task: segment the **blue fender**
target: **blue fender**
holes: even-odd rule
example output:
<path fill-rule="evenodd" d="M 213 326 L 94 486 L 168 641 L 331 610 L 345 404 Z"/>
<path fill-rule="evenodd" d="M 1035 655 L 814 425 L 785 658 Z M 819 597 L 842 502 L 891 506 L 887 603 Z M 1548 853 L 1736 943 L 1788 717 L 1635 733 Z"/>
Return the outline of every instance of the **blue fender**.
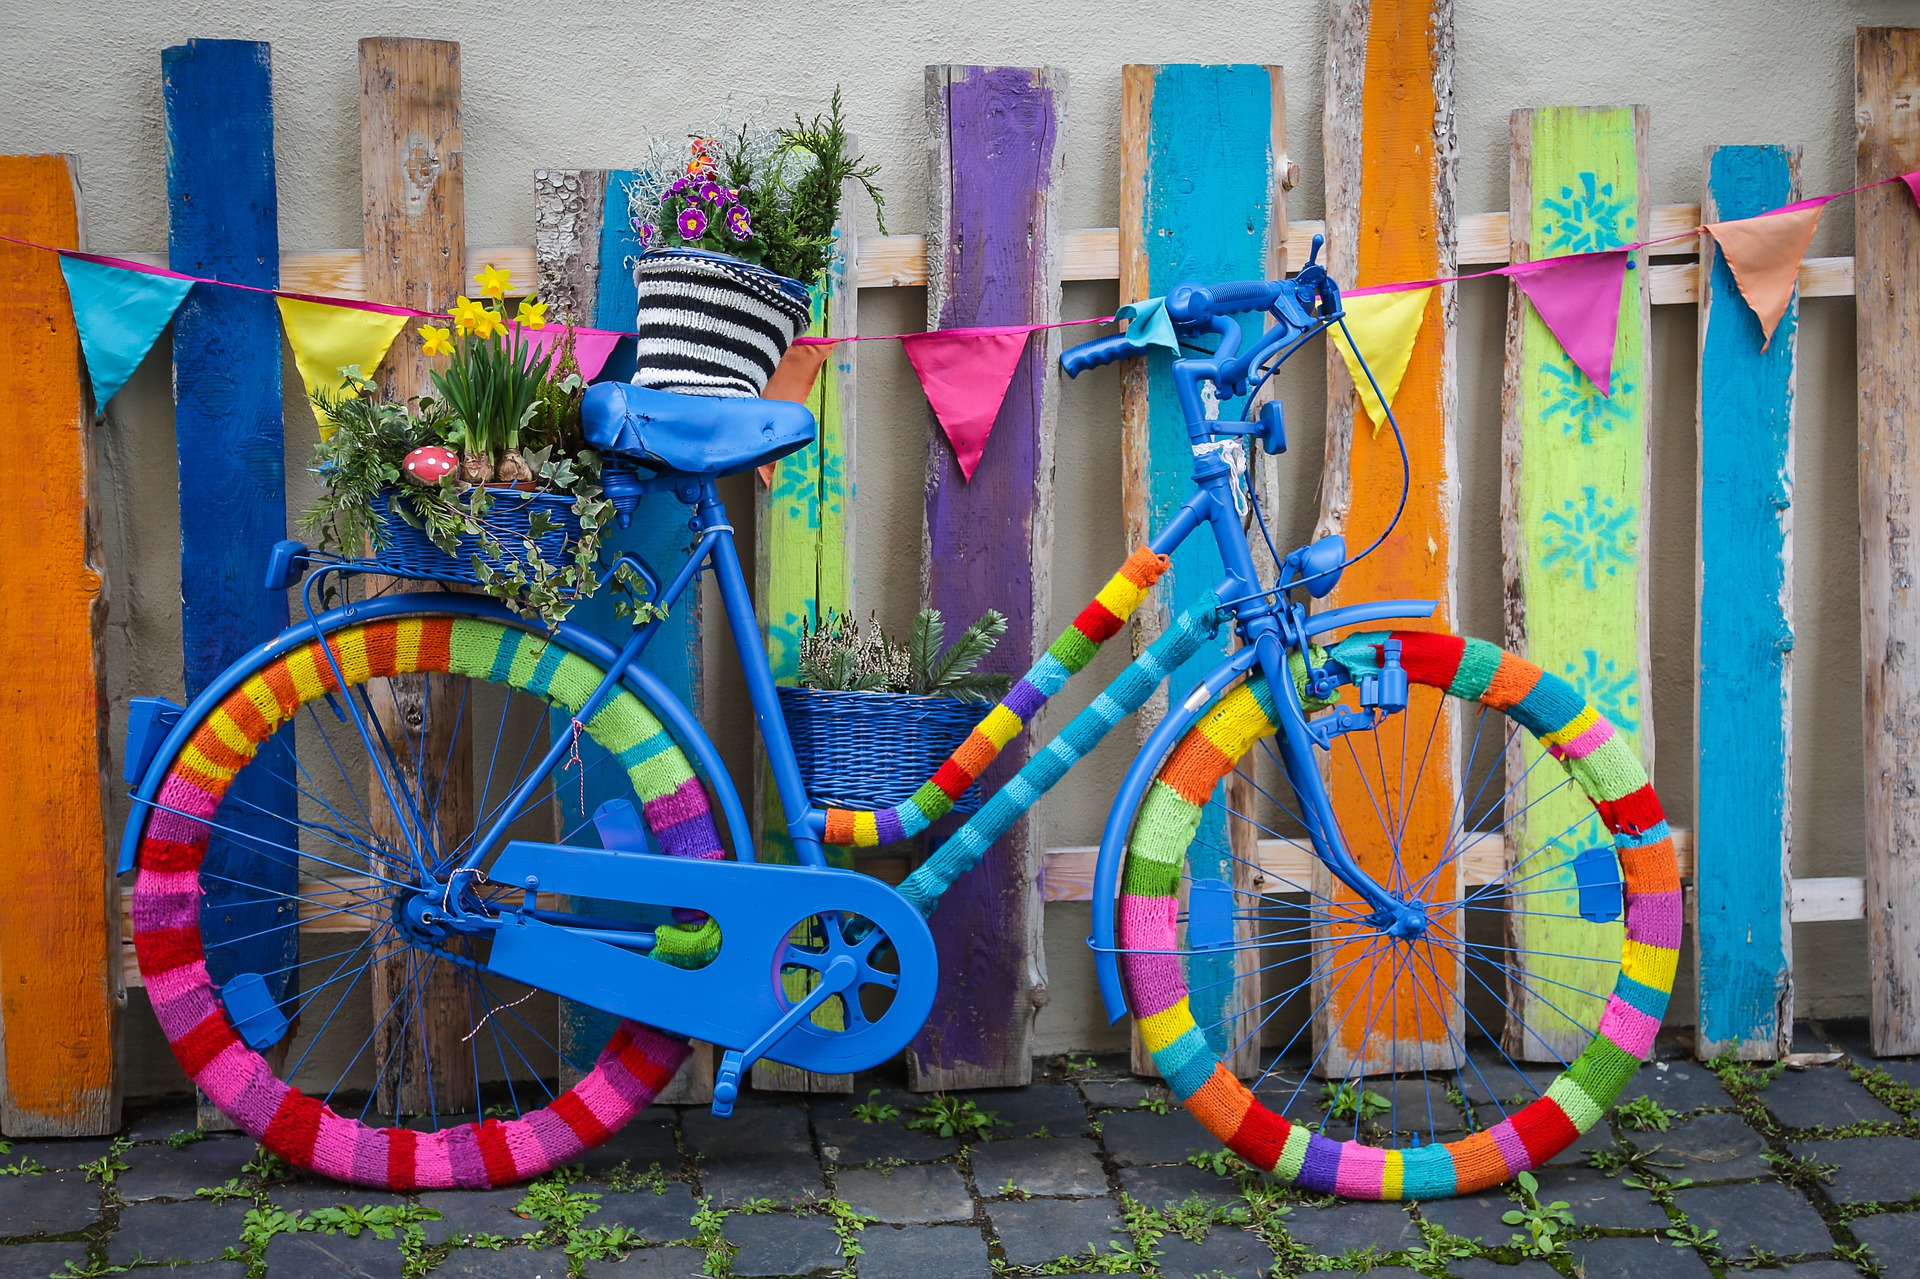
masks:
<path fill-rule="evenodd" d="M 298 623 L 244 655 L 204 689 L 172 723 L 163 743 L 152 752 L 144 774 L 132 793 L 134 803 L 120 843 L 116 874 L 133 870 L 139 842 L 168 767 L 196 726 L 259 665 L 312 640 L 316 634 L 400 614 L 429 613 L 484 619 L 523 629 L 527 624 L 499 602 L 483 596 L 441 592 L 391 595 L 344 605 Z M 622 684 L 655 714 L 690 757 L 696 771 L 708 785 L 724 815 L 736 860 L 752 861 L 754 846 L 744 807 L 714 745 L 694 716 L 653 674 L 636 664 L 622 672 Z M 606 670 L 617 662 L 620 651 L 595 633 L 567 622 L 545 637 Z"/>

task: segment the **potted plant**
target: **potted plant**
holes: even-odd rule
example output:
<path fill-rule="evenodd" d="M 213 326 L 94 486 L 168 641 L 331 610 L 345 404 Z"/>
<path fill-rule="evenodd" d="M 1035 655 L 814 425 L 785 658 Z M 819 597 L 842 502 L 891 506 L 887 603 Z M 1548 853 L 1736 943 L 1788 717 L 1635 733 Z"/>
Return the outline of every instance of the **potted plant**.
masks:
<path fill-rule="evenodd" d="M 316 391 L 312 400 L 331 429 L 318 446 L 316 470 L 324 482 L 323 494 L 302 520 L 320 547 L 350 558 L 364 557 L 390 575 L 478 586 L 526 616 L 554 626 L 599 584 L 602 532 L 616 511 L 602 489 L 600 458 L 580 440 L 578 417 L 583 384 L 573 357 L 570 332 L 555 348 L 528 338 L 545 327 L 545 306 L 533 297 L 521 302 L 511 323 L 505 315 L 509 273 L 489 266 L 481 271 L 482 300 L 459 298 L 443 325 L 423 324 L 419 334 L 427 355 L 448 357 L 431 375 L 437 394 L 399 404 L 379 398 L 378 388 L 355 368 L 343 369 L 338 392 Z M 640 581 L 624 568 L 615 582 L 631 596 Z M 622 614 L 648 605 L 622 601 Z"/>
<path fill-rule="evenodd" d="M 803 623 L 798 652 L 799 686 L 778 688 L 784 717 L 810 797 L 817 803 L 856 810 L 884 810 L 910 797 L 964 741 L 992 703 L 1007 693 L 1012 676 L 976 669 L 1008 629 L 1006 616 L 989 609 L 948 646 L 942 614 L 932 609 L 919 612 L 906 643 L 895 642 L 872 618 L 864 626 L 851 616 L 831 611 L 818 623 Z M 981 804 L 977 788 L 971 787 L 955 803 L 955 811 L 972 812 Z"/>
<path fill-rule="evenodd" d="M 873 181 L 877 168 L 852 153 L 837 87 L 827 112 L 807 122 L 796 115 L 793 128 L 772 129 L 750 122 L 694 137 L 689 146 L 652 145 L 646 177 L 632 188 L 629 213 L 645 250 L 635 263 L 638 385 L 686 394 L 728 397 L 759 395 L 791 341 L 811 320 L 810 286 L 829 263 L 844 183 L 858 181 L 881 213 L 885 201 Z"/>

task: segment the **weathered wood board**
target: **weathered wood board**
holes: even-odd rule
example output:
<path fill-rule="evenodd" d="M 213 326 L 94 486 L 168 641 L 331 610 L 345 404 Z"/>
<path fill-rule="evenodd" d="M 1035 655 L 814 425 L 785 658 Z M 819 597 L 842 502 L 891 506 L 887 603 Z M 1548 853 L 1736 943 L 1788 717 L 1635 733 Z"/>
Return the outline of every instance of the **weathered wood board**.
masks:
<path fill-rule="evenodd" d="M 1353 286 L 1451 276 L 1457 271 L 1456 177 L 1452 0 L 1334 0 L 1331 16 L 1323 141 L 1327 176 L 1327 264 L 1335 279 Z M 1340 828 L 1360 865 L 1383 884 L 1430 882 L 1429 901 L 1455 899 L 1462 869 L 1449 843 L 1460 787 L 1454 709 L 1440 691 L 1415 685 L 1408 708 L 1379 732 L 1378 753 L 1358 734 L 1342 738 L 1330 752 L 1328 779 Z M 1410 486 L 1401 519 L 1381 546 L 1346 571 L 1325 606 L 1382 598 L 1435 599 L 1435 614 L 1410 628 L 1454 631 L 1458 501 L 1455 288 L 1434 288 L 1392 407 L 1405 443 Z M 1465 1021 L 1458 998 L 1458 961 L 1446 942 L 1414 947 L 1408 976 L 1394 983 L 1372 981 L 1373 964 L 1357 961 L 1379 934 L 1365 927 L 1320 961 L 1334 977 L 1321 979 L 1315 997 L 1318 1068 L 1334 1077 L 1455 1065 Z M 1329 414 L 1318 535 L 1343 534 L 1352 555 L 1373 542 L 1393 519 L 1402 491 L 1402 462 L 1393 432 L 1367 415 L 1343 357 L 1327 344 Z M 1358 898 L 1320 866 L 1311 880 L 1315 892 L 1347 905 Z M 1435 914 L 1442 938 L 1465 931 L 1460 912 Z M 1397 841 L 1380 817 L 1382 808 L 1400 828 Z"/>
<path fill-rule="evenodd" d="M 424 39 L 373 38 L 360 41 L 363 238 L 368 297 L 375 300 L 443 314 L 466 287 L 460 45 Z M 418 953 L 404 949 L 373 966 L 374 1051 L 381 1062 L 376 1105 L 384 1113 L 456 1113 L 475 1104 L 466 986 L 451 964 L 436 964 L 424 975 Z M 471 719 L 463 714 L 460 680 L 438 674 L 392 678 L 392 699 L 377 704 L 409 784 L 447 847 L 456 847 L 474 825 Z M 430 363 L 417 339 L 418 321 L 411 321 L 394 342 L 378 374 L 384 394 L 396 401 L 431 392 Z M 410 989 L 423 990 L 419 1026 L 386 1012 Z M 375 832 L 404 847 L 396 813 L 379 804 L 373 810 Z"/>
<path fill-rule="evenodd" d="M 1162 296 L 1179 283 L 1271 278 L 1281 272 L 1285 230 L 1285 94 L 1280 68 L 1260 65 L 1136 65 L 1123 68 L 1120 293 L 1123 302 Z M 1123 507 L 1129 547 L 1145 545 L 1191 494 L 1191 445 L 1170 376 L 1169 356 L 1130 361 L 1122 370 Z M 1259 951 L 1250 947 L 1191 964 L 1195 1020 L 1238 1075 L 1258 1070 Z M 1244 891 L 1257 891 L 1259 872 L 1251 850 L 1257 831 L 1247 820 L 1230 820 L 1221 806 L 1252 815 L 1252 788 L 1239 777 L 1230 779 L 1207 808 L 1190 854 L 1191 875 L 1224 879 Z M 1174 552 L 1172 569 L 1137 615 L 1136 648 L 1151 643 L 1177 614 L 1220 583 L 1223 565 L 1210 531 L 1202 528 Z M 1224 640 L 1202 648 L 1169 678 L 1168 697 L 1178 700 L 1226 655 Z M 1132 1041 L 1135 1073 L 1156 1073 L 1138 1033 Z M 1238 398 L 1220 403 L 1220 417 L 1239 417 L 1246 403 Z M 1264 328 L 1260 316 L 1240 320 L 1248 342 Z M 1239 925 L 1244 938 L 1255 932 L 1250 918 Z"/>
<path fill-rule="evenodd" d="M 1502 513 L 1508 648 L 1570 683 L 1637 746 L 1651 771 L 1653 745 L 1647 672 L 1650 624 L 1645 514 L 1649 489 L 1647 441 L 1648 272 L 1642 268 L 1625 274 L 1608 398 L 1576 367 L 1521 293 L 1511 284 L 1503 391 Z M 1590 803 L 1550 759 L 1530 733 L 1519 732 L 1509 752 L 1506 834 L 1512 864 L 1531 877 L 1509 920 L 1508 945 L 1531 952 L 1528 967 L 1509 983 L 1506 1051 L 1519 1059 L 1570 1062 L 1588 1042 L 1619 967 L 1621 924 L 1594 926 L 1578 919 L 1570 861 L 1580 849 L 1612 842 Z M 1512 116 L 1512 210 L 1513 261 L 1614 248 L 1638 238 L 1650 212 L 1644 181 L 1645 107 L 1521 109 Z"/>
<path fill-rule="evenodd" d="M 934 66 L 926 74 L 930 158 L 928 328 L 1055 322 L 1060 317 L 1059 182 L 1064 156 L 1066 74 L 1051 68 Z M 923 579 L 926 599 L 955 631 L 992 606 L 1009 617 L 1008 631 L 984 666 L 1019 675 L 1050 638 L 1041 634 L 1049 615 L 1054 426 L 1057 408 L 1057 329 L 1030 337 L 973 479 L 966 481 L 938 424 L 929 415 Z M 940 997 L 906 1056 L 915 1090 L 1022 1085 L 1030 1080 L 1033 1013 L 1047 997 L 1037 880 L 1041 844 L 1031 815 L 1010 828 L 975 869 L 946 894 L 931 921 L 943 976 Z M 988 791 L 1012 776 L 1030 755 L 1031 727 L 987 769 L 981 783 Z M 936 842 L 958 824 L 951 817 L 932 830 Z"/>
<path fill-rule="evenodd" d="M 1701 237 L 1699 337 L 1695 775 L 1695 947 L 1699 976 L 1697 1054 L 1704 1060 L 1726 1051 L 1745 1059 L 1774 1059 L 1791 1047 L 1793 1016 L 1791 899 L 1792 521 L 1797 304 L 1790 304 L 1764 351 L 1760 322 L 1739 291 L 1728 262 L 1709 237 Z M 1778 145 L 1707 147 L 1702 221 L 1746 218 L 1798 199 L 1799 148 Z"/>
<path fill-rule="evenodd" d="M 1880 1056 L 1920 1052 L 1920 641 L 1920 595 L 1914 533 L 1916 504 L 1920 502 L 1920 451 L 1913 444 L 1920 406 L 1915 377 L 1920 361 L 1920 236 L 1911 194 L 1897 183 L 1861 191 L 1855 198 L 1862 633 L 1866 799 L 1866 886 L 1873 1051 Z M 1920 29 L 1861 28 L 1856 43 L 1858 144 L 1855 182 L 1867 182 L 1920 169 Z"/>
<path fill-rule="evenodd" d="M 101 638 L 107 603 L 93 533 L 91 459 L 93 426 L 78 341 L 57 256 L 0 242 L 0 354 L 8 371 L 8 393 L 0 399 L 0 423 L 22 475 L 31 476 L 0 509 L 0 593 L 0 667 L 0 725 L 15 749 L 0 790 L 13 824 L 10 855 L 0 861 L 0 1131 L 18 1137 L 99 1135 L 115 1131 L 120 1124 L 118 888 L 105 849 L 103 798 L 108 757 Z M 51 246 L 82 248 L 76 159 L 66 155 L 0 156 L 0 234 Z"/>

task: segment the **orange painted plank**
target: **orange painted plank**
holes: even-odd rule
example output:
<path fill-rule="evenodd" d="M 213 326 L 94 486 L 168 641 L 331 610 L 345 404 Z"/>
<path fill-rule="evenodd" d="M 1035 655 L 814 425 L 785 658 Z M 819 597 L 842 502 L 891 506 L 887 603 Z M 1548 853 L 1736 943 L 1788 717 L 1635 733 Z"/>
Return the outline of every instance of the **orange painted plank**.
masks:
<path fill-rule="evenodd" d="M 0 1035 L 4 1035 L 4 1071 L 0 1073 L 0 1128 L 14 1136 L 100 1134 L 119 1127 L 119 1100 L 115 1062 L 119 964 L 117 888 L 106 858 L 103 805 L 105 716 L 100 637 L 106 607 L 101 576 L 91 557 L 89 462 L 93 421 L 83 386 L 80 349 L 56 255 L 0 243 L 0 366 L 7 370 L 7 394 L 0 397 L 0 437 L 9 441 L 12 473 L 30 481 L 12 486 L 0 512 L 0 738 L 14 745 L 7 768 L 0 770 L 0 810 L 8 814 L 7 852 L 0 859 Z M 80 247 L 75 161 L 65 155 L 0 156 L 0 234 L 50 245 Z"/>
<path fill-rule="evenodd" d="M 1350 285 L 1451 275 L 1456 270 L 1451 0 L 1337 0 L 1332 9 L 1326 127 L 1329 263 L 1337 280 Z M 1327 605 L 1390 597 L 1435 598 L 1440 606 L 1426 628 L 1452 630 L 1455 514 L 1453 288 L 1435 288 L 1392 410 L 1405 437 L 1412 481 L 1406 509 L 1392 535 L 1370 556 L 1348 570 Z M 1335 744 L 1330 780 L 1339 823 L 1361 865 L 1384 884 L 1416 882 L 1441 859 L 1457 793 L 1451 738 L 1453 717 L 1438 691 L 1416 687 L 1409 708 L 1379 732 L 1381 753 L 1361 734 Z M 1439 988 L 1457 975 L 1444 949 L 1423 946 L 1420 962 L 1435 966 L 1418 990 L 1404 972 L 1392 984 L 1375 976 L 1373 963 L 1352 963 L 1378 935 L 1367 927 L 1336 955 L 1328 970 L 1338 976 L 1317 1028 L 1327 1045 L 1322 1068 L 1335 1075 L 1441 1065 L 1461 1021 L 1455 1002 Z M 1342 359 L 1329 347 L 1329 422 L 1321 533 L 1343 532 L 1352 553 L 1368 545 L 1391 520 L 1401 492 L 1401 463 L 1391 429 L 1376 428 L 1361 405 Z M 1455 898 L 1457 859 L 1426 898 Z M 1379 811 L 1404 824 L 1398 866 Z M 1351 891 L 1321 870 L 1318 887 L 1339 901 L 1353 900 Z M 1401 734 L 1406 734 L 1405 779 L 1412 798 L 1401 793 Z"/>

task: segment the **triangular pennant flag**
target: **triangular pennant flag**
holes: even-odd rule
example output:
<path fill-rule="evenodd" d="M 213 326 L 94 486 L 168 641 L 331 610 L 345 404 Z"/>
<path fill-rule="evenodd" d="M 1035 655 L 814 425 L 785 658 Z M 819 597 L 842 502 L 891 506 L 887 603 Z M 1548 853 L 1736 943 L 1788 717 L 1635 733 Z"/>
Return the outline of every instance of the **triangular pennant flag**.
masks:
<path fill-rule="evenodd" d="M 938 331 L 903 336 L 902 343 L 938 421 L 953 448 L 964 479 L 971 480 L 1033 326 Z"/>
<path fill-rule="evenodd" d="M 318 303 L 282 297 L 277 300 L 286 334 L 294 353 L 296 366 L 310 395 L 318 389 L 334 395 L 356 395 L 351 388 L 342 389 L 341 368 L 357 365 L 364 376 L 371 377 L 410 316 Z M 315 408 L 316 419 L 323 441 L 331 435 L 333 428 Z"/>
<path fill-rule="evenodd" d="M 98 411 L 103 409 L 140 364 L 191 288 L 189 280 L 109 266 L 61 254 L 59 258 Z"/>
<path fill-rule="evenodd" d="M 1920 207 L 1920 170 L 1911 172 L 1900 175 L 1900 180 L 1906 185 L 1914 199 L 1917 207 Z"/>
<path fill-rule="evenodd" d="M 1329 337 L 1339 351 L 1377 435 L 1400 385 L 1433 290 L 1431 286 L 1402 292 L 1370 294 L 1345 298 L 1345 331 L 1338 325 L 1329 330 Z M 1374 391 L 1373 381 L 1377 381 L 1386 402 Z M 1364 370 L 1359 357 L 1365 357 Z"/>
<path fill-rule="evenodd" d="M 616 332 L 587 328 L 575 328 L 573 352 L 583 381 L 591 382 L 600 372 L 623 335 Z M 549 324 L 540 329 L 530 329 L 516 323 L 512 326 L 519 340 L 543 353 L 557 350 L 567 329 L 566 325 Z"/>
<path fill-rule="evenodd" d="M 1629 256 L 1625 249 L 1538 260 L 1506 268 L 1575 365 L 1580 368 L 1604 396 L 1611 396 L 1610 377 L 1618 326 L 1622 286 Z"/>
<path fill-rule="evenodd" d="M 762 393 L 762 398 L 805 403 L 811 394 L 820 371 L 833 352 L 835 344 L 828 342 L 797 343 L 787 349 Z M 763 485 L 771 487 L 775 464 L 769 463 L 756 468 Z"/>
<path fill-rule="evenodd" d="M 1739 289 L 1761 324 L 1764 352 L 1792 297 L 1803 257 L 1817 228 L 1825 200 L 1804 206 L 1748 218 L 1704 224 L 1725 257 Z"/>

